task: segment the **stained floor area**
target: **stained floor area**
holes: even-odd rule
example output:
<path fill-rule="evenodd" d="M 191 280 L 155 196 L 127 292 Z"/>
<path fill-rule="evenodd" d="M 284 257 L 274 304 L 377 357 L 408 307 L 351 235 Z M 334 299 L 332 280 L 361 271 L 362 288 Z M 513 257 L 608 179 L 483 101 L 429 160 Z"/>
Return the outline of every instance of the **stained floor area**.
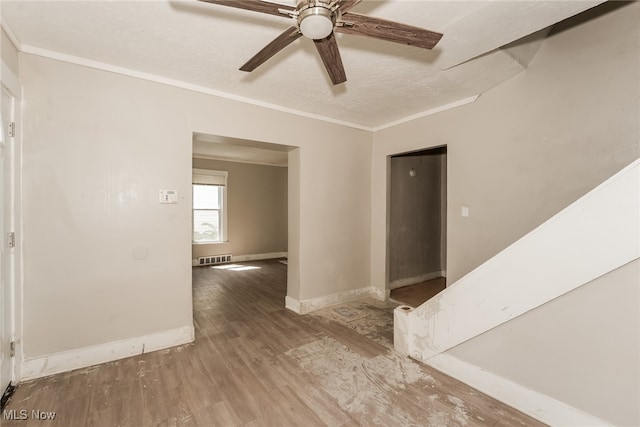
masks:
<path fill-rule="evenodd" d="M 284 308 L 287 266 L 276 261 L 260 261 L 222 268 L 196 267 L 193 271 L 194 318 L 196 333 L 195 343 L 82 369 L 21 384 L 6 409 L 19 416 L 24 409 L 29 418 L 19 421 L 3 420 L 2 426 L 217 426 L 370 426 L 536 426 L 540 423 L 435 370 L 395 353 L 392 348 L 393 304 L 374 301 L 363 301 L 327 308 L 306 316 L 297 315 Z M 31 411 L 55 412 L 55 420 L 45 421 L 34 419 Z"/>

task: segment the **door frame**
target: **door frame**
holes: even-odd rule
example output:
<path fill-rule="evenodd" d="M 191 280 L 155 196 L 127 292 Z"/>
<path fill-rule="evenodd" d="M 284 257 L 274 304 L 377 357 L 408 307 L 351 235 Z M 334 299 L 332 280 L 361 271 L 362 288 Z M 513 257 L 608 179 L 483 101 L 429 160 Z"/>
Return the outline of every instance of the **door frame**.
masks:
<path fill-rule="evenodd" d="M 388 298 L 391 291 L 391 213 L 392 206 L 391 201 L 391 159 L 395 157 L 411 155 L 438 150 L 444 150 L 444 161 L 442 165 L 441 187 L 442 193 L 439 203 L 441 211 L 440 234 L 440 252 L 442 268 L 441 272 L 445 278 L 447 273 L 449 245 L 448 238 L 448 198 L 449 191 L 448 162 L 448 144 L 438 145 L 389 154 L 386 157 L 386 186 L 385 203 L 386 207 L 385 230 L 385 291 Z"/>
<path fill-rule="evenodd" d="M 11 382 L 15 384 L 21 380 L 21 364 L 23 357 L 23 279 L 22 259 L 23 254 L 22 223 L 22 135 L 21 116 L 22 86 L 18 78 L 3 60 L 1 62 L 0 86 L 14 99 L 13 120 L 16 124 L 15 136 L 7 139 L 8 156 L 10 156 L 10 168 L 9 172 L 10 186 L 10 194 L 5 194 L 5 200 L 11 203 L 10 220 L 10 230 L 15 233 L 15 246 L 11 253 L 8 283 L 10 287 L 10 308 L 12 312 L 11 341 L 15 343 L 15 351 L 12 359 Z M 6 244 L 6 236 L 2 236 L 1 244 Z"/>

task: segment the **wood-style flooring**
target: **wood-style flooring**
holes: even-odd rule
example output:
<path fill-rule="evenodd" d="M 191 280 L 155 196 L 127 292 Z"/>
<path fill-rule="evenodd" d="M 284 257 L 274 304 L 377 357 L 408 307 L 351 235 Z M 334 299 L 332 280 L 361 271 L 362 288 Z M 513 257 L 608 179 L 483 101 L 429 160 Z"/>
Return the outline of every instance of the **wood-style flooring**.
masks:
<path fill-rule="evenodd" d="M 310 315 L 301 316 L 284 309 L 287 266 L 275 261 L 242 263 L 242 268 L 195 267 L 193 271 L 194 319 L 196 331 L 195 343 L 52 376 L 20 384 L 6 409 L 27 412 L 28 419 L 20 421 L 3 420 L 2 426 L 57 426 L 74 427 L 97 426 L 354 426 L 539 426 L 538 422 L 433 369 L 397 354 L 392 349 L 393 303 L 362 301 L 324 309 Z M 55 412 L 54 421 L 42 421 L 32 418 L 32 410 Z"/>
<path fill-rule="evenodd" d="M 390 297 L 394 300 L 413 307 L 417 307 L 433 297 L 446 288 L 446 278 L 442 277 L 438 277 L 418 284 L 406 286 L 394 289 L 391 290 Z"/>

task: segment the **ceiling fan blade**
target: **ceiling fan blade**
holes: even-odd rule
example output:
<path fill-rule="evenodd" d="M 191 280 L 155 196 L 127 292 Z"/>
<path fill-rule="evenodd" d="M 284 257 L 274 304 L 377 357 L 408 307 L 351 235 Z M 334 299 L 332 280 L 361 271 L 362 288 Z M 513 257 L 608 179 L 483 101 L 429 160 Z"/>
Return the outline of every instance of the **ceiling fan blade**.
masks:
<path fill-rule="evenodd" d="M 279 10 L 286 10 L 292 12 L 296 9 L 289 6 L 267 2 L 259 0 L 199 0 L 199 1 L 242 9 L 274 15 L 283 17 L 290 18 L 290 15 L 281 13 Z"/>
<path fill-rule="evenodd" d="M 363 0 L 342 0 L 339 6 L 341 13 L 345 13 L 361 2 Z"/>
<path fill-rule="evenodd" d="M 254 56 L 241 67 L 240 70 L 250 72 L 255 69 L 288 45 L 299 38 L 302 35 L 294 25 L 286 30 Z"/>
<path fill-rule="evenodd" d="M 327 38 L 313 41 L 318 51 L 328 73 L 333 84 L 336 85 L 345 82 L 347 80 L 340 54 L 336 41 L 334 33 L 332 33 Z"/>
<path fill-rule="evenodd" d="M 362 15 L 354 13 L 345 13 L 340 21 L 353 24 L 353 25 L 336 26 L 334 30 L 341 33 L 348 34 L 362 35 L 381 39 L 392 42 L 400 43 L 427 49 L 432 49 L 439 41 L 443 35 L 439 33 L 417 27 L 386 20 L 370 16 Z"/>

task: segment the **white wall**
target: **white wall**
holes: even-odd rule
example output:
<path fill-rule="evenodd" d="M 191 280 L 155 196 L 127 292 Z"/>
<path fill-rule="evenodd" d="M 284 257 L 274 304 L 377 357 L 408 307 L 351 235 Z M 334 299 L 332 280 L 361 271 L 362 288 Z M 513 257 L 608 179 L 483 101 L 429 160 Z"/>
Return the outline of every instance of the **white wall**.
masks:
<path fill-rule="evenodd" d="M 386 168 L 388 155 L 447 144 L 448 190 L 448 232 L 447 277 L 452 283 L 564 208 L 639 156 L 638 137 L 640 110 L 638 106 L 639 83 L 638 32 L 638 4 L 621 5 L 615 2 L 604 7 L 614 11 L 552 35 L 543 45 L 525 72 L 482 95 L 476 102 L 374 133 L 372 184 L 372 247 L 371 274 L 373 285 L 385 289 L 386 208 Z M 461 217 L 461 206 L 470 207 L 470 217 Z"/>
<path fill-rule="evenodd" d="M 191 290 L 190 186 L 192 132 L 196 132 L 299 146 L 299 168 L 291 168 L 299 174 L 291 177 L 299 188 L 299 229 L 290 230 L 290 238 L 299 241 L 297 285 L 294 290 L 300 295 L 321 295 L 369 285 L 369 271 L 370 135 L 366 132 L 147 81 L 23 53 L 20 64 L 24 93 L 24 349 L 28 359 L 192 325 Z M 177 189 L 181 197 L 177 205 L 158 204 L 158 189 Z"/>

